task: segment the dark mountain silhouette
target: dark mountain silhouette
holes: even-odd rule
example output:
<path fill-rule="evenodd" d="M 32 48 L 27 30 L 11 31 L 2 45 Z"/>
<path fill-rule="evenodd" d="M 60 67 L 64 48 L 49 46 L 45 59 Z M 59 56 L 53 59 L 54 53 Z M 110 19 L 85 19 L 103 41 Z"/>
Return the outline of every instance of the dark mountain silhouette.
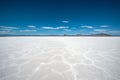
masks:
<path fill-rule="evenodd" d="M 112 36 L 112 35 L 105 33 L 100 33 L 96 34 L 92 34 L 91 36 Z"/>

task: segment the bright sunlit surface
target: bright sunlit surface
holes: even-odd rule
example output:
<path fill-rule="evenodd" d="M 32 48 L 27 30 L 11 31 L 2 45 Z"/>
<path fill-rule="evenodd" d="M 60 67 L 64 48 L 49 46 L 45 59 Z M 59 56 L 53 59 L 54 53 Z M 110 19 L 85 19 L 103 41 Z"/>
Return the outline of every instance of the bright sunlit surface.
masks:
<path fill-rule="evenodd" d="M 120 37 L 0 37 L 0 80 L 120 80 Z"/>

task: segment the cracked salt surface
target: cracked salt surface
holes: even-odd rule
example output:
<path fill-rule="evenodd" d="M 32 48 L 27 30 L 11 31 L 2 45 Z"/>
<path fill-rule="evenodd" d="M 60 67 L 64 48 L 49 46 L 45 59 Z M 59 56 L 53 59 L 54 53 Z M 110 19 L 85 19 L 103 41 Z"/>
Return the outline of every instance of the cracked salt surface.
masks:
<path fill-rule="evenodd" d="M 120 80 L 120 68 L 119 70 L 120 62 L 120 37 L 0 37 L 0 80 Z"/>

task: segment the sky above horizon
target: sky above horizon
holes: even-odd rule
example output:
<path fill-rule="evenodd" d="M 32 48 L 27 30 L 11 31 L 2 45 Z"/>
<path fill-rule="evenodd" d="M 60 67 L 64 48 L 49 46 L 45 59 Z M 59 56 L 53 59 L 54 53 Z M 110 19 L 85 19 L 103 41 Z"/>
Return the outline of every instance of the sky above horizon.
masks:
<path fill-rule="evenodd" d="M 0 0 L 0 35 L 13 34 L 31 34 L 29 35 L 36 34 L 80 34 L 91 34 L 102 33 L 106 33 L 114 35 L 120 35 L 120 0 Z"/>

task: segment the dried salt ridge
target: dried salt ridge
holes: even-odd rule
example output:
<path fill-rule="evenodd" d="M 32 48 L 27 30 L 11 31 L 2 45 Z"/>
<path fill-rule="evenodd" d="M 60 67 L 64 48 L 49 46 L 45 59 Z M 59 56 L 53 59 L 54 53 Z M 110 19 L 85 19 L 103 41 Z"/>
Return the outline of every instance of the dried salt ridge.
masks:
<path fill-rule="evenodd" d="M 120 80 L 120 68 L 119 70 L 120 62 L 120 38 L 118 37 L 0 37 L 0 80 Z"/>

